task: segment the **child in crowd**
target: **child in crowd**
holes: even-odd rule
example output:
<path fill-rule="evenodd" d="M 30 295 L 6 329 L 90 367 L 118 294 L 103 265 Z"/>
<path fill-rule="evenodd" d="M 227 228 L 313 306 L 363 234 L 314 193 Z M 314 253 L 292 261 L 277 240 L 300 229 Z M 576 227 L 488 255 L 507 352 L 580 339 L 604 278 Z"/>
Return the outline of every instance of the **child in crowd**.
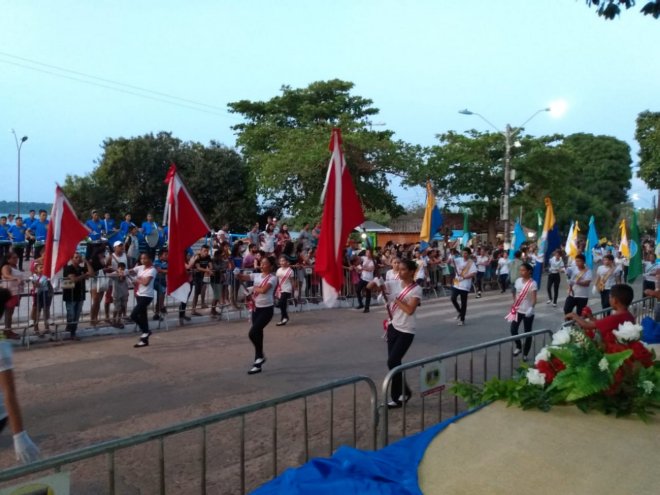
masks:
<path fill-rule="evenodd" d="M 53 289 L 50 281 L 43 272 L 43 264 L 39 263 L 34 266 L 35 273 L 32 276 L 32 280 L 34 285 L 36 302 L 36 307 L 35 324 L 34 328 L 39 337 L 43 337 L 50 332 L 49 326 L 50 310 L 53 294 Z M 44 332 L 39 332 L 39 317 L 43 312 Z"/>
<path fill-rule="evenodd" d="M 126 316 L 127 306 L 130 288 L 132 285 L 132 281 L 126 270 L 127 268 L 125 263 L 119 262 L 117 266 L 117 271 L 109 276 L 112 277 L 114 307 L 113 320 L 113 326 L 120 328 L 124 328 L 123 321 Z"/>

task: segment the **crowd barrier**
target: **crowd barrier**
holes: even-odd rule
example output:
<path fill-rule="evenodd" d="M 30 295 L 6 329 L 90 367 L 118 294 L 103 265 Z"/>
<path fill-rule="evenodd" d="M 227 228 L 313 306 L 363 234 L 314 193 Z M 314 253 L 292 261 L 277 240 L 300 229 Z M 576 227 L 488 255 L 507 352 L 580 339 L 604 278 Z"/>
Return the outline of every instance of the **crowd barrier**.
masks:
<path fill-rule="evenodd" d="M 198 476 L 198 488 L 187 487 L 185 493 L 247 493 L 282 472 L 285 468 L 295 466 L 315 456 L 330 455 L 342 444 L 371 450 L 376 447 L 377 388 L 369 377 L 356 376 L 190 421 L 125 438 L 113 440 L 52 457 L 27 465 L 0 471 L 0 486 L 5 486 L 52 472 L 63 472 L 68 465 L 71 475 L 71 493 L 125 493 L 127 483 L 131 485 L 131 493 L 184 493 L 176 485 L 176 478 Z M 131 473 L 131 463 L 122 458 L 121 453 L 140 448 L 144 457 L 139 457 L 137 473 Z M 296 419 L 278 420 L 278 410 L 296 411 Z M 148 448 L 155 451 L 156 467 L 149 464 Z M 98 461 L 103 457 L 107 458 L 105 468 Z M 200 436 L 195 440 L 189 432 L 197 432 Z M 168 458 L 168 446 L 175 454 Z"/>
<path fill-rule="evenodd" d="M 382 448 L 397 440 L 464 411 L 468 407 L 460 398 L 445 392 L 445 386 L 457 381 L 479 385 L 494 377 L 510 379 L 521 364 L 520 358 L 512 356 L 515 343 L 531 339 L 530 363 L 541 348 L 549 343 L 553 332 L 547 328 L 462 348 L 403 364 L 389 371 L 382 383 L 380 400 L 373 380 L 362 376 L 347 378 L 302 391 L 161 429 L 88 447 L 23 466 L 0 471 L 0 484 L 14 483 L 32 475 L 49 471 L 60 472 L 66 466 L 107 455 L 107 493 L 117 493 L 119 470 L 131 463 L 121 464 L 118 458 L 120 452 L 152 442 L 156 442 L 158 465 L 152 480 L 141 470 L 132 478 L 127 474 L 121 475 L 136 482 L 146 482 L 158 487 L 158 493 L 165 494 L 173 473 L 166 466 L 165 440 L 195 430 L 201 431 L 201 440 L 196 444 L 189 439 L 183 444 L 188 451 L 177 451 L 176 459 L 195 457 L 189 450 L 196 447 L 199 467 L 199 493 L 206 494 L 217 483 L 223 487 L 222 493 L 244 493 L 281 473 L 287 465 L 277 455 L 282 442 L 301 442 L 289 465 L 296 466 L 318 455 L 331 455 L 340 444 L 359 446 L 368 449 Z M 409 380 L 413 392 L 397 411 L 390 412 L 387 406 L 393 377 L 400 373 L 405 380 L 416 374 L 420 380 Z M 286 425 L 281 432 L 277 410 L 302 400 L 298 414 L 299 420 Z M 653 298 L 635 300 L 629 307 L 639 323 L 644 317 L 652 314 L 655 302 Z M 73 482 L 77 492 L 85 492 L 86 483 L 99 480 L 98 469 L 79 469 Z M 238 436 L 238 452 L 235 457 L 228 456 L 225 443 L 232 433 Z M 246 417 L 270 409 L 271 415 L 248 427 Z M 214 448 L 222 452 L 223 467 L 215 463 L 209 470 L 211 453 Z M 325 445 L 316 449 L 311 446 L 313 438 L 326 437 Z M 339 423 L 349 427 L 342 438 L 335 427 Z M 228 431 L 212 431 L 212 426 L 227 425 Z M 368 394 L 358 394 L 358 385 L 367 386 Z M 312 400 L 325 393 L 324 401 L 312 405 Z M 226 488 L 231 479 L 237 482 L 235 490 Z M 605 317 L 607 310 L 593 314 L 595 318 Z M 392 422 L 395 418 L 399 426 L 397 433 L 393 431 Z M 309 426 L 312 420 L 321 420 L 315 427 Z M 247 438 L 248 433 L 256 436 L 257 440 Z M 315 407 L 321 407 L 316 414 L 311 410 Z"/>
<path fill-rule="evenodd" d="M 455 395 L 445 393 L 445 386 L 457 381 L 473 384 L 480 384 L 494 377 L 505 379 L 511 378 L 517 369 L 521 359 L 513 356 L 514 342 L 531 338 L 531 350 L 529 355 L 532 362 L 537 352 L 550 341 L 553 332 L 547 328 L 531 332 L 487 342 L 428 357 L 398 366 L 389 371 L 382 383 L 379 410 L 380 429 L 378 447 L 382 448 L 394 441 L 416 432 L 423 430 L 430 425 L 454 416 L 467 409 L 465 403 Z M 393 378 L 400 373 L 405 380 L 415 374 L 420 379 L 407 381 L 413 393 L 407 401 L 403 401 L 402 406 L 396 413 L 392 414 L 387 407 Z M 392 433 L 390 426 L 390 416 L 395 417 L 400 425 L 399 433 Z"/>

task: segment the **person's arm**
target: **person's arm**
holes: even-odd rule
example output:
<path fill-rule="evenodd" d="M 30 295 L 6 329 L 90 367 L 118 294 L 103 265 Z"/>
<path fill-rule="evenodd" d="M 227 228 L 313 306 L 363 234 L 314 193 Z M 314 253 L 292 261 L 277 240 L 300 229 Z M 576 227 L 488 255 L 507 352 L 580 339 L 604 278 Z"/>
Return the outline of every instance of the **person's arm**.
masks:
<path fill-rule="evenodd" d="M 579 280 L 577 281 L 577 285 L 583 286 L 586 287 L 590 285 L 592 280 L 591 279 L 590 277 L 588 278 L 587 279 L 588 275 L 585 275 L 585 277 L 583 277 Z"/>
<path fill-rule="evenodd" d="M 271 290 L 271 287 L 273 287 L 273 281 L 271 276 L 271 280 L 269 280 L 268 284 L 261 286 L 257 286 L 255 285 L 253 292 L 256 294 L 262 294 L 266 293 Z"/>
<path fill-rule="evenodd" d="M 571 320 L 575 322 L 580 328 L 585 329 L 595 329 L 596 325 L 595 321 L 586 320 L 580 316 L 575 313 L 570 313 L 565 316 L 565 320 Z"/>
<path fill-rule="evenodd" d="M 416 297 L 411 297 L 407 303 L 402 299 L 401 300 L 398 296 L 395 300 L 397 307 L 401 309 L 405 314 L 409 315 L 413 314 L 420 303 L 420 298 Z"/>
<path fill-rule="evenodd" d="M 10 426 L 13 434 L 14 448 L 17 459 L 25 464 L 36 461 L 40 455 L 39 449 L 31 440 L 24 428 L 21 412 L 15 387 L 12 358 L 12 347 L 8 341 L 0 342 L 0 360 L 2 363 L 0 366 L 0 388 L 4 395 L 4 402 L 7 412 Z"/>

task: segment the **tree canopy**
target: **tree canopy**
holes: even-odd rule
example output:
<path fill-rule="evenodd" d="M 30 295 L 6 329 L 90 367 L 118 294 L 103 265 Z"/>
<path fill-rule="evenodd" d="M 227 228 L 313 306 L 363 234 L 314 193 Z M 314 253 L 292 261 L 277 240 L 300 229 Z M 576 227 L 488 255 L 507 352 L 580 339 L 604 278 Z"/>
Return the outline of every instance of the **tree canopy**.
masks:
<path fill-rule="evenodd" d="M 606 19 L 611 20 L 617 17 L 621 12 L 621 6 L 625 7 L 626 10 L 636 5 L 634 0 L 586 0 L 587 6 L 595 6 L 598 14 Z M 656 19 L 660 18 L 660 0 L 651 0 L 644 5 L 640 11 L 644 15 L 650 15 Z"/>
<path fill-rule="evenodd" d="M 394 140 L 392 131 L 374 130 L 371 119 L 379 113 L 372 100 L 351 94 L 354 83 L 336 80 L 314 82 L 305 88 L 294 89 L 289 86 L 282 86 L 280 95 L 265 101 L 242 100 L 228 104 L 231 112 L 241 114 L 246 121 L 233 127 L 237 134 L 237 141 L 246 159 L 260 195 L 276 209 L 281 209 L 296 217 L 311 220 L 319 217 L 321 210 L 320 199 L 329 159 L 328 145 L 332 127 L 341 127 L 344 153 L 348 167 L 365 210 L 380 211 L 395 217 L 403 211 L 390 190 L 388 174 L 402 174 L 410 163 L 421 159 L 422 148 Z"/>
<path fill-rule="evenodd" d="M 93 208 L 107 212 L 118 218 L 129 212 L 137 220 L 145 218 L 147 213 L 153 213 L 158 220 L 163 214 L 167 186 L 163 181 L 171 162 L 176 164 L 190 191 L 211 224 L 218 227 L 225 222 L 236 229 L 244 229 L 253 222 L 256 215 L 256 196 L 244 161 L 236 151 L 212 141 L 208 146 L 195 142 L 183 142 L 165 131 L 155 135 L 151 134 L 130 138 L 107 138 L 102 145 L 103 151 L 96 168 L 86 176 L 67 176 L 64 189 L 81 216 L 86 217 Z"/>
<path fill-rule="evenodd" d="M 639 155 L 640 160 L 638 176 L 646 183 L 649 188 L 655 190 L 660 188 L 660 112 L 654 112 L 646 111 L 639 114 L 636 123 L 636 128 L 635 137 L 640 146 Z"/>
<path fill-rule="evenodd" d="M 627 191 L 630 186 L 630 148 L 626 143 L 610 136 L 594 136 L 590 134 L 575 134 L 566 137 L 559 135 L 533 137 L 526 135 L 517 136 L 517 146 L 512 149 L 511 168 L 516 173 L 511 185 L 511 217 L 516 217 L 520 207 L 524 210 L 523 223 L 529 226 L 536 225 L 536 211 L 543 208 L 543 197 L 552 197 L 559 228 L 576 219 L 585 225 L 590 215 L 595 215 L 599 229 L 608 233 L 614 226 L 619 206 L 627 201 Z M 439 135 L 439 144 L 430 148 L 427 162 L 411 170 L 405 183 L 409 185 L 422 185 L 427 177 L 431 178 L 437 195 L 447 205 L 468 206 L 474 215 L 488 221 L 490 239 L 494 238 L 500 213 L 500 203 L 504 190 L 504 140 L 502 134 L 470 130 L 462 134 L 452 131 Z"/>

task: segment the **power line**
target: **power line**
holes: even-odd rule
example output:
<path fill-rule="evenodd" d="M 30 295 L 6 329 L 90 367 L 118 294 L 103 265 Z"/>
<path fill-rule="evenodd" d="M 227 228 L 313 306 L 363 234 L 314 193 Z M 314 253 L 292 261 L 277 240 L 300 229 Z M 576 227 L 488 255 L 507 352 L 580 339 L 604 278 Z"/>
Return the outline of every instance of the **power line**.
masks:
<path fill-rule="evenodd" d="M 94 86 L 100 87 L 118 92 L 173 105 L 206 113 L 219 116 L 227 117 L 231 115 L 227 110 L 220 107 L 179 97 L 165 93 L 90 75 L 80 72 L 59 67 L 8 54 L 0 51 L 0 56 L 8 57 L 34 64 L 52 68 L 56 70 L 108 83 L 104 84 L 39 68 L 17 62 L 14 62 L 0 58 L 0 63 L 8 64 L 19 67 Z M 134 91 L 114 86 L 122 86 L 133 89 Z"/>

